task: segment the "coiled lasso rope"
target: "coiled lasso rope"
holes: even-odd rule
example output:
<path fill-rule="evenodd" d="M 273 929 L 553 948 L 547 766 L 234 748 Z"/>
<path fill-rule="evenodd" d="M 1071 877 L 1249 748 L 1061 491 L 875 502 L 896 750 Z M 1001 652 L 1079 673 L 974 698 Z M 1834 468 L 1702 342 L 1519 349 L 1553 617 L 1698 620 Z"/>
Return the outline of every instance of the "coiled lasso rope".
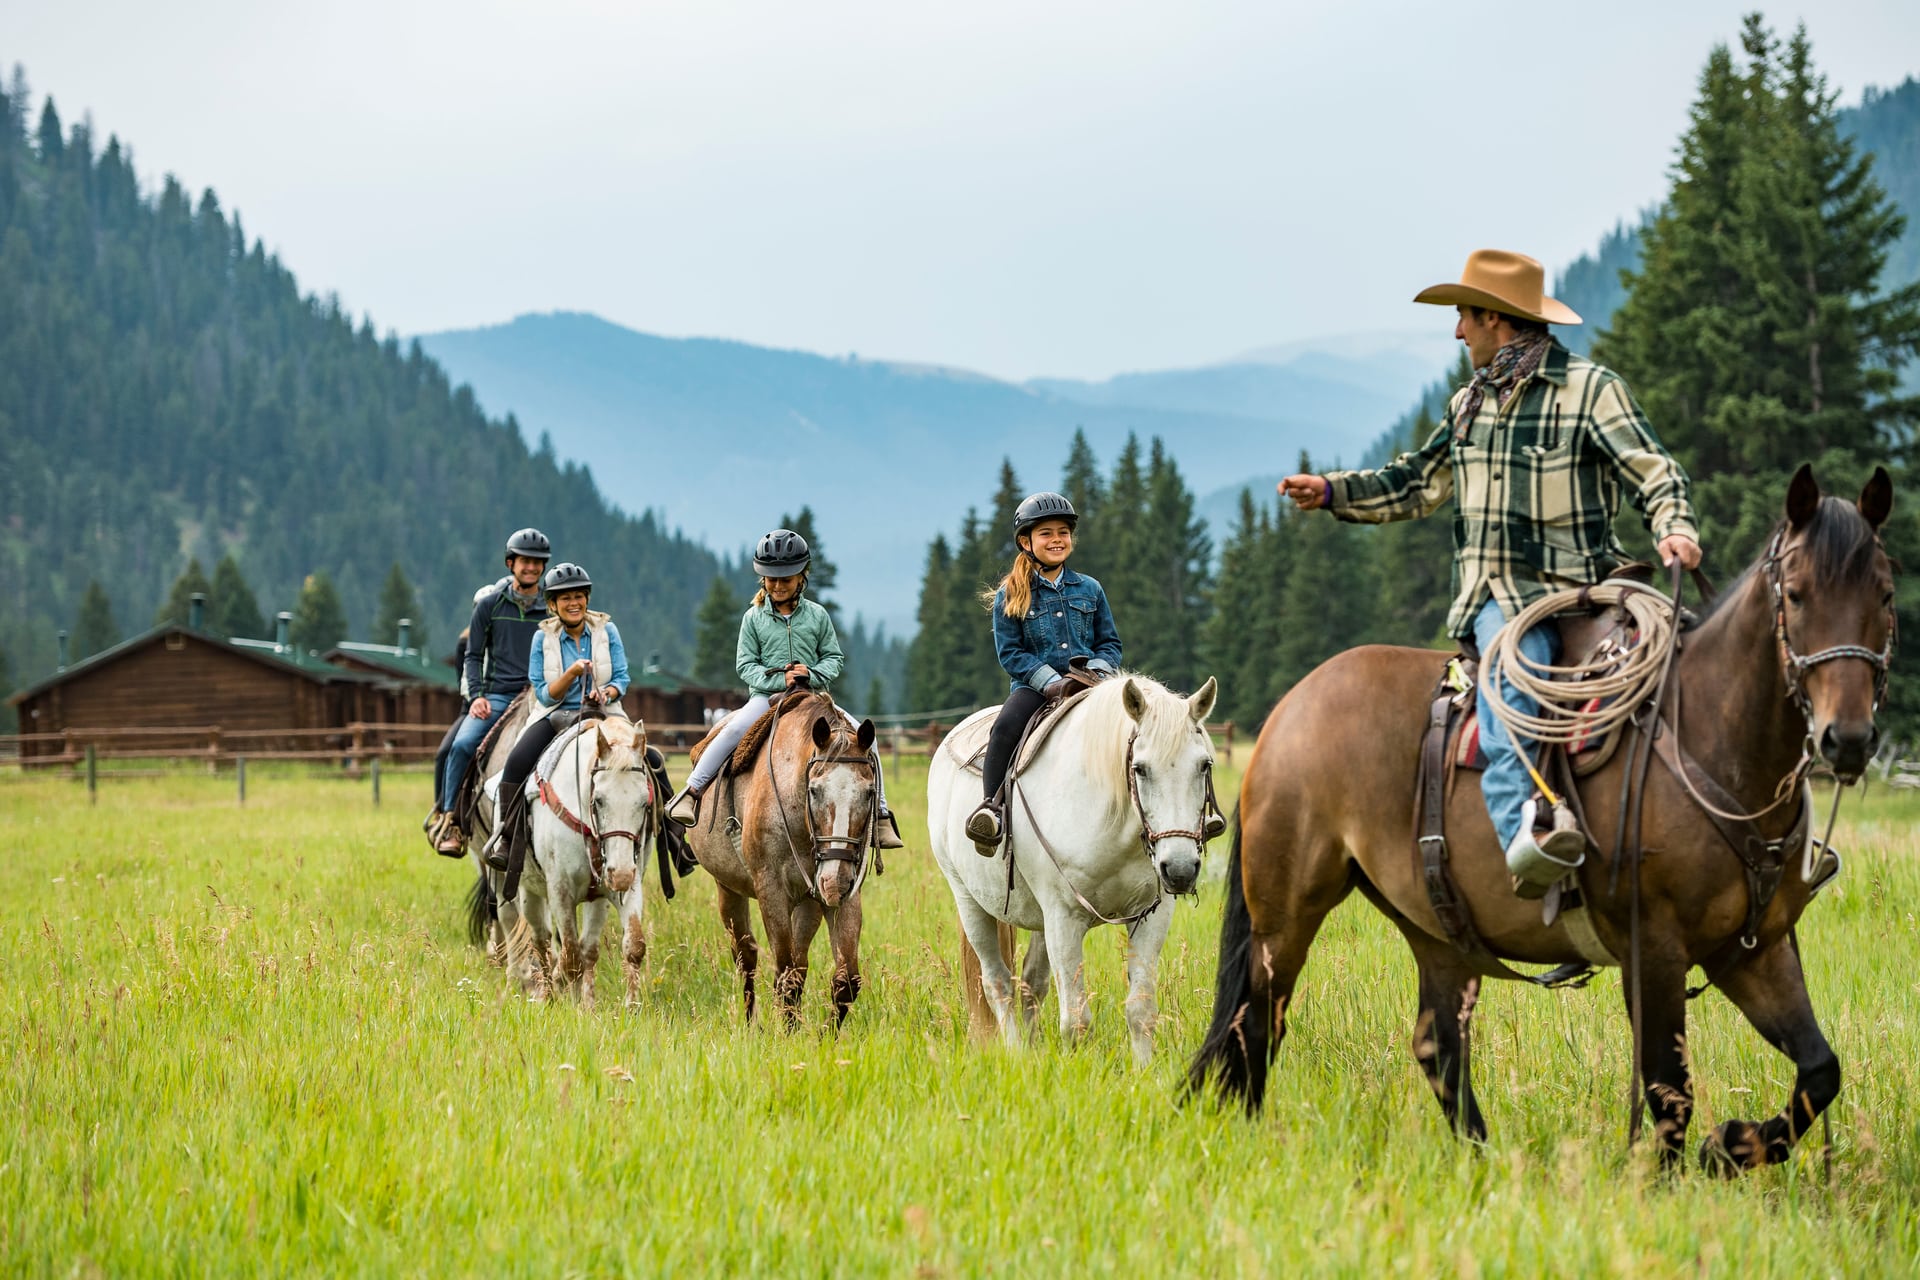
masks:
<path fill-rule="evenodd" d="M 1606 734 L 1625 722 L 1655 694 L 1673 643 L 1674 603 L 1656 590 L 1628 581 L 1612 581 L 1581 590 L 1560 591 L 1529 606 L 1502 628 L 1480 662 L 1479 694 L 1512 739 L 1565 746 Z M 1565 666 L 1536 663 L 1520 650 L 1520 637 L 1558 613 L 1618 604 L 1638 626 L 1639 643 L 1623 653 L 1608 653 L 1588 662 Z M 1521 712 L 1505 702 L 1500 685 L 1503 679 L 1540 706 L 1537 715 Z M 1597 709 L 1582 709 L 1595 698 L 1601 700 Z"/>

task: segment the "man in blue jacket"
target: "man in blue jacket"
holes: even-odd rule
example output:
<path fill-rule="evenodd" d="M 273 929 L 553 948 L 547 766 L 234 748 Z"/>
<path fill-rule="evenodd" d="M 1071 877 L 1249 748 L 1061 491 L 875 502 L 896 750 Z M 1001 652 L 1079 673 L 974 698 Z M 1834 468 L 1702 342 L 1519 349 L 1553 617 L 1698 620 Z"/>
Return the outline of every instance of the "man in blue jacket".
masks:
<path fill-rule="evenodd" d="M 549 615 L 540 580 L 552 553 L 549 539 L 537 529 L 525 528 L 514 533 L 506 543 L 505 558 L 511 581 L 478 597 L 469 626 L 465 668 L 466 688 L 473 699 L 448 751 L 440 786 L 446 804 L 452 805 L 479 744 L 494 720 L 528 684 L 528 662 L 536 629 Z M 462 856 L 467 834 L 450 818 L 441 823 L 435 849 L 450 858 Z"/>

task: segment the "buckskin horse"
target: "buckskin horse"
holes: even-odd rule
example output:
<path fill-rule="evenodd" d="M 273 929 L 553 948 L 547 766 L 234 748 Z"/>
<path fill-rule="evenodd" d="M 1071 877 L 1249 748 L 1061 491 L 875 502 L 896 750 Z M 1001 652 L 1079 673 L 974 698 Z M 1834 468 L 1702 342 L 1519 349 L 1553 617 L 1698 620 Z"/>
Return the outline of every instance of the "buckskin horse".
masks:
<path fill-rule="evenodd" d="M 877 758 L 871 753 L 876 730 L 869 719 L 854 727 L 826 694 L 799 689 L 789 692 L 742 742 L 733 760 L 704 794 L 696 823 L 686 833 L 700 863 L 716 881 L 718 907 L 742 981 L 746 1016 L 754 1017 L 758 946 L 752 933 L 749 900 L 757 900 L 776 969 L 776 997 L 788 1026 L 796 1023 L 807 974 L 809 948 L 823 920 L 827 923 L 834 965 L 830 988 L 835 1028 L 843 1023 L 861 988 L 858 947 L 862 923 L 861 896 L 876 810 Z"/>
<path fill-rule="evenodd" d="M 1007 783 L 1006 838 L 993 860 L 979 857 L 964 830 L 967 815 L 979 803 L 981 782 L 976 760 L 998 707 L 978 712 L 947 735 L 930 766 L 928 787 L 930 843 L 954 897 L 962 929 L 965 985 L 976 1032 L 996 1023 L 1005 1043 L 1016 1047 L 1056 973 L 1062 1038 L 1082 1039 L 1092 1022 L 1083 971 L 1085 935 L 1100 923 L 1122 924 L 1128 932 L 1125 1016 L 1137 1065 L 1150 1062 L 1155 1021 L 1157 961 L 1170 927 L 1174 895 L 1190 891 L 1197 881 L 1212 807 L 1212 747 L 1204 726 L 1218 690 L 1211 676 L 1192 697 L 1182 697 L 1143 675 L 1111 676 L 1053 714 L 1058 720 L 1024 744 Z M 1033 931 L 1018 993 L 1011 974 L 1012 926 Z"/>
<path fill-rule="evenodd" d="M 1623 792 L 1643 729 L 1632 729 L 1612 760 L 1579 788 L 1594 845 L 1577 877 L 1597 939 L 1623 963 L 1623 990 L 1640 1005 L 1635 1062 L 1664 1162 L 1679 1158 L 1692 1112 L 1686 1041 L 1687 974 L 1695 965 L 1797 1069 L 1787 1103 L 1770 1119 L 1721 1123 L 1701 1146 L 1701 1162 L 1727 1174 L 1781 1161 L 1839 1092 L 1839 1061 L 1815 1021 L 1794 928 L 1821 879 L 1807 831 L 1805 776 L 1821 760 L 1843 784 L 1857 780 L 1873 753 L 1894 638 L 1892 566 L 1877 537 L 1894 498 L 1887 471 L 1878 468 L 1855 505 L 1822 494 L 1806 466 L 1791 480 L 1784 515 L 1764 553 L 1683 637 L 1672 667 L 1638 801 L 1641 821 L 1621 820 Z M 1487 1134 L 1469 1076 L 1468 1021 L 1483 976 L 1516 976 L 1502 961 L 1560 964 L 1582 958 L 1563 918 L 1545 925 L 1541 905 L 1514 895 L 1474 777 L 1460 775 L 1446 810 L 1454 878 L 1482 946 L 1451 944 L 1423 878 L 1412 787 L 1430 696 L 1449 657 L 1438 652 L 1369 645 L 1336 656 L 1310 674 L 1268 716 L 1245 775 L 1233 835 L 1212 1026 L 1188 1073 L 1190 1088 L 1216 1087 L 1257 1111 L 1306 955 L 1325 916 L 1356 888 L 1396 925 L 1419 968 L 1415 1055 L 1451 1126 L 1476 1140 Z M 1710 817 L 1696 793 L 1736 819 Z"/>

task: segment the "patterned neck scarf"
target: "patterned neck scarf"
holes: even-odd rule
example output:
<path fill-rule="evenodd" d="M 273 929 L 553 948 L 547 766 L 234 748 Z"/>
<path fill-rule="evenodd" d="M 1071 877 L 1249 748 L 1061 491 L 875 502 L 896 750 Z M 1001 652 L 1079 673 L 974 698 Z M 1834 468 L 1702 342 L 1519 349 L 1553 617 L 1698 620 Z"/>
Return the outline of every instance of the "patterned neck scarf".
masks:
<path fill-rule="evenodd" d="M 1546 332 L 1526 333 L 1500 348 L 1488 365 L 1475 371 L 1456 422 L 1453 438 L 1457 443 L 1465 440 L 1490 387 L 1494 392 L 1497 407 L 1503 407 L 1518 387 L 1537 370 L 1552 342 Z"/>

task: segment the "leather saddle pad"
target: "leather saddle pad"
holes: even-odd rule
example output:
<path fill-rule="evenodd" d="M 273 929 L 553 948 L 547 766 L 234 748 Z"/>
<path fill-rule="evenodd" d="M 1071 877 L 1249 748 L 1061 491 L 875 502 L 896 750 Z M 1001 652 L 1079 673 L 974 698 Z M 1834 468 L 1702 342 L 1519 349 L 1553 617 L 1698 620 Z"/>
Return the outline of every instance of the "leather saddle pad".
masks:
<path fill-rule="evenodd" d="M 994 721 L 1000 710 L 999 705 L 982 709 L 961 722 L 945 739 L 945 749 L 953 761 L 965 770 L 977 776 L 983 774 L 983 762 Z M 1010 770 L 1010 776 L 1019 776 L 1037 756 L 1051 732 L 1071 708 L 1086 696 L 1091 688 L 1081 688 L 1064 698 L 1046 703 L 1035 716 L 1021 742 Z"/>
<path fill-rule="evenodd" d="M 830 695 L 820 692 L 795 690 L 771 700 L 771 710 L 749 728 L 735 748 L 731 757 L 718 776 L 727 777 L 743 775 L 750 771 L 780 714 L 790 714 L 802 709 L 808 699 L 817 700 L 819 710 L 827 714 L 837 714 Z M 723 720 L 715 725 L 690 751 L 690 762 L 696 765 L 727 722 Z"/>

